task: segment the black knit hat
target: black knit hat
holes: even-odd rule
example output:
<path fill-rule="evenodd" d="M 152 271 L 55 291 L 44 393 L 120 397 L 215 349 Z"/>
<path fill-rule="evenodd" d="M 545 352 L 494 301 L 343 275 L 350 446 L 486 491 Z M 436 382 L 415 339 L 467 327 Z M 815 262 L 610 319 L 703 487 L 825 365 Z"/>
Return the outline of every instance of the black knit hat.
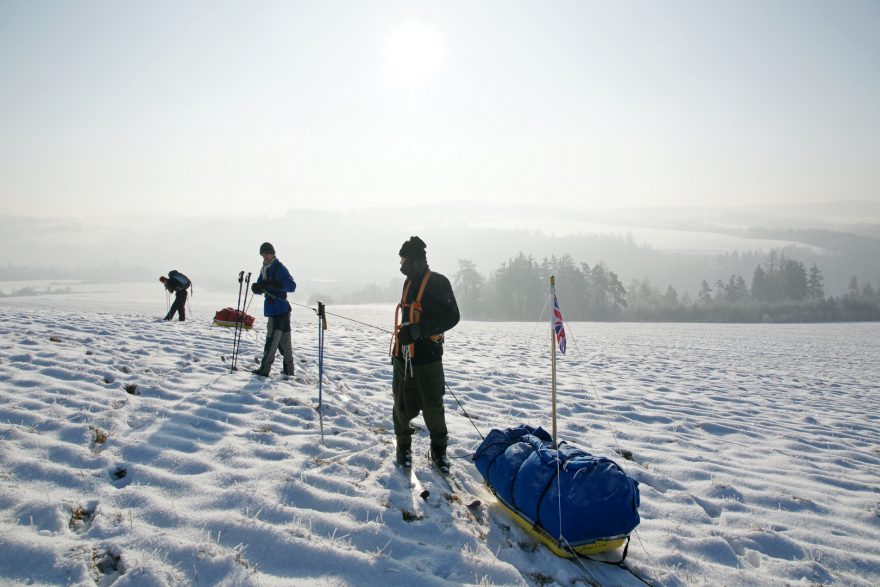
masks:
<path fill-rule="evenodd" d="M 409 259 L 426 259 L 426 254 L 425 250 L 427 245 L 417 236 L 411 236 L 410 239 L 404 242 L 399 252 L 399 256 Z"/>
<path fill-rule="evenodd" d="M 275 255 L 275 250 L 272 244 L 268 242 L 264 242 L 260 247 L 259 251 L 261 255 L 267 253 Z"/>

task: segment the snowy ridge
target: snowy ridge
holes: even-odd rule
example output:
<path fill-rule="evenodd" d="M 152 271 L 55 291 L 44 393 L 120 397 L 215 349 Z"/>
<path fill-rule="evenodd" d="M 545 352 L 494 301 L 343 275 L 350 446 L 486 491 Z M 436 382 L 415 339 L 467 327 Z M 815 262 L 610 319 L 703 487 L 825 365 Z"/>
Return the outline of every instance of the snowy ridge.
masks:
<path fill-rule="evenodd" d="M 613 566 L 560 560 L 536 544 L 497 507 L 468 459 L 452 459 L 455 482 L 484 503 L 475 512 L 437 488 L 423 501 L 393 462 L 387 338 L 368 328 L 336 319 L 328 330 L 323 412 L 325 443 L 319 442 L 313 314 L 295 312 L 296 377 L 267 379 L 227 371 L 233 331 L 210 326 L 205 320 L 165 323 L 143 315 L 0 306 L 0 583 L 131 585 L 462 585 L 643 585 L 633 575 Z M 758 326 L 575 324 L 568 325 L 576 343 L 560 366 L 560 430 L 563 438 L 615 459 L 642 484 L 641 521 L 626 563 L 654 585 L 772 585 L 809 584 L 872 585 L 880 582 L 880 458 L 877 442 L 880 325 Z M 549 426 L 547 331 L 529 324 L 465 323 L 450 333 L 446 361 L 448 383 L 482 431 L 526 422 Z M 468 455 L 481 440 L 451 397 L 446 398 L 452 455 Z M 262 349 L 262 325 L 244 337 L 240 365 L 247 369 Z M 414 447 L 416 472 L 432 483 L 427 460 L 427 433 L 420 429 Z"/>

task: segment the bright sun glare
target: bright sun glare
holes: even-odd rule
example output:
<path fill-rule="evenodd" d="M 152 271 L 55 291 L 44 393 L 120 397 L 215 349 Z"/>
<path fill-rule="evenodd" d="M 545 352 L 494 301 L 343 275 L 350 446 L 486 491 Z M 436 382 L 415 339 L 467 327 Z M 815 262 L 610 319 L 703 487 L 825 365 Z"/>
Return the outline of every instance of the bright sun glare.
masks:
<path fill-rule="evenodd" d="M 415 21 L 408 21 L 398 26 L 386 37 L 384 50 L 388 75 L 390 80 L 413 91 L 422 87 L 430 80 L 434 73 L 443 63 L 444 54 L 439 35 L 433 29 Z"/>

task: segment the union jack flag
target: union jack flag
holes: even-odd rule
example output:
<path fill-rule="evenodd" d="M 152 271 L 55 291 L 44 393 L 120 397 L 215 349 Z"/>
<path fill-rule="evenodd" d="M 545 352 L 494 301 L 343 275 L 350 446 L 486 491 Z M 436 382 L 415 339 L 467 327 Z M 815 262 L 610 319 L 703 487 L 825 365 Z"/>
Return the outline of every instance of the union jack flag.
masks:
<path fill-rule="evenodd" d="M 553 315 L 553 326 L 558 344 L 561 353 L 565 355 L 566 345 L 566 336 L 563 323 L 563 319 L 557 298 L 555 289 L 554 287 L 552 293 Z"/>

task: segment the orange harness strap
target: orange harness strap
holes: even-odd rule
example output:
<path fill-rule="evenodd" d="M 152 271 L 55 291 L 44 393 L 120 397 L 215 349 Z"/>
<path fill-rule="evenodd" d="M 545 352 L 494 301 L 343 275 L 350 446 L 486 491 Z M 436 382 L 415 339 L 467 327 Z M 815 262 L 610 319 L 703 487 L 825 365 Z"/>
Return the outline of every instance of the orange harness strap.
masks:
<path fill-rule="evenodd" d="M 421 300 L 432 272 L 428 270 L 423 277 L 418 290 L 415 300 L 410 304 L 406 303 L 411 284 L 409 278 L 405 283 L 400 303 L 397 306 L 395 312 L 395 321 L 390 350 L 389 354 L 396 356 L 400 356 L 400 345 L 397 339 L 397 334 L 402 325 L 400 319 L 403 312 L 408 307 L 409 309 L 408 324 L 416 324 L 420 322 L 422 310 Z M 409 343 L 409 356 L 412 357 L 415 353 L 415 347 L 414 343 Z M 429 337 L 433 340 L 442 340 L 442 334 Z"/>

